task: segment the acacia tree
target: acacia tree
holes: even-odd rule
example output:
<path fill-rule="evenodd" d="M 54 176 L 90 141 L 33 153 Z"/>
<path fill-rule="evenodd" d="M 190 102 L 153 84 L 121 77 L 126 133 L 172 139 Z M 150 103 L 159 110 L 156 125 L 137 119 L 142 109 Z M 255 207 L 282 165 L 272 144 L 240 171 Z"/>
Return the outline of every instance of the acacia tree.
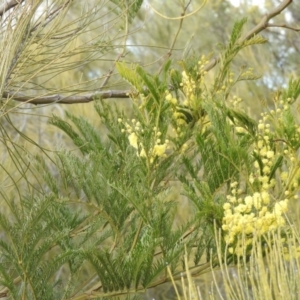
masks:
<path fill-rule="evenodd" d="M 203 9 L 202 5 L 190 12 L 190 2 L 183 5 L 180 17 L 175 17 L 178 27 L 157 68 L 136 63 L 137 49 L 128 53 L 137 32 L 145 21 L 141 18 L 142 1 L 93 1 L 80 5 L 74 1 L 8 1 L 1 7 L 2 27 L 1 93 L 2 97 L 1 138 L 7 157 L 2 166 L 5 181 L 1 187 L 2 203 L 0 221 L 3 238 L 0 243 L 1 253 L 0 277 L 1 285 L 0 296 L 15 299 L 97 299 L 103 297 L 130 296 L 180 276 L 187 266 L 194 276 L 223 263 L 237 265 L 248 262 L 251 257 L 271 251 L 280 236 L 288 246 L 290 259 L 297 255 L 298 240 L 287 221 L 288 204 L 297 196 L 300 175 L 298 170 L 299 126 L 292 111 L 300 92 L 300 82 L 296 79 L 290 79 L 288 86 L 274 95 L 275 110 L 266 110 L 258 121 L 253 120 L 244 108 L 242 98 L 236 94 L 235 86 L 240 82 L 259 78 L 252 70 L 233 63 L 239 54 L 249 47 L 267 42 L 260 33 L 267 28 L 274 27 L 296 29 L 289 25 L 270 23 L 293 2 L 283 1 L 268 12 L 253 28 L 247 29 L 245 17 L 234 23 L 229 39 L 215 54 L 191 53 L 178 64 L 171 60 L 184 21 Z M 42 135 L 30 136 L 21 126 L 25 119 L 36 112 L 32 105 L 57 105 L 85 103 L 95 101 L 94 112 L 100 120 L 96 125 L 87 119 L 73 114 L 66 108 L 66 120 L 56 114 L 48 120 L 67 135 L 76 147 L 76 151 L 61 150 L 54 152 L 47 149 L 54 141 L 45 142 Z M 183 220 L 178 221 L 178 207 L 183 198 L 178 193 L 186 195 L 189 213 Z M 107 104 L 104 99 L 124 98 L 130 100 L 130 108 Z M 297 293 L 297 276 L 287 283 L 291 293 Z M 277 293 L 277 278 L 269 286 L 270 295 Z M 174 21 L 152 8 L 152 12 L 168 21 Z M 29 151 L 28 144 L 34 145 L 39 151 Z M 246 291 L 239 291 L 241 297 L 247 297 Z M 189 257 L 189 261 L 183 259 L 185 253 Z M 94 66 L 101 65 L 96 72 Z M 24 109 L 27 114 L 22 118 Z"/>

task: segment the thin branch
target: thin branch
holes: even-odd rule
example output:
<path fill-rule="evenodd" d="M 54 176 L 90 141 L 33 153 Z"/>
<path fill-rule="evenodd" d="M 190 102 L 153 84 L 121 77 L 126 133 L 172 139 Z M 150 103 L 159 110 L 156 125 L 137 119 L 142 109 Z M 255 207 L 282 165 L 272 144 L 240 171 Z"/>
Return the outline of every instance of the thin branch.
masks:
<path fill-rule="evenodd" d="M 128 9 L 130 8 L 127 8 L 126 12 L 125 10 L 125 33 L 124 38 L 123 45 L 122 49 L 117 58 L 114 62 L 112 68 L 111 68 L 106 76 L 106 77 L 101 86 L 101 89 L 105 87 L 107 84 L 112 75 L 116 65 L 119 61 L 124 55 L 126 50 L 126 45 L 128 37 L 129 32 Z"/>
<path fill-rule="evenodd" d="M 8 11 L 19 4 L 20 4 L 25 0 L 7 0 L 9 1 L 5 1 L 5 3 L 0 6 L 0 17 L 6 12 Z"/>
<path fill-rule="evenodd" d="M 69 104 L 87 103 L 97 99 L 120 98 L 128 98 L 132 91 L 127 90 L 123 91 L 107 91 L 91 93 L 92 94 L 81 95 L 65 96 L 61 95 L 41 96 L 34 97 L 25 95 L 21 93 L 13 92 L 4 92 L 2 95 L 3 98 L 9 98 L 21 102 L 29 103 L 37 105 L 40 104 L 50 104 L 52 103 Z M 268 23 L 271 19 L 278 15 L 287 7 L 292 3 L 292 0 L 285 0 L 279 5 L 264 16 L 258 25 L 244 35 L 239 41 L 240 44 L 248 40 L 268 27 L 276 27 Z M 220 61 L 220 57 L 215 57 L 210 60 L 210 62 L 205 66 L 204 71 L 208 71 L 217 65 Z M 296 29 L 281 25 L 277 27 L 282 27 L 295 30 Z"/>
<path fill-rule="evenodd" d="M 47 15 L 45 19 L 47 21 L 43 21 L 43 25 L 42 22 L 37 23 L 30 31 L 30 33 L 33 33 L 35 31 L 39 28 L 43 28 L 47 26 L 51 21 L 56 18 L 59 14 L 72 0 L 68 0 L 62 5 L 53 11 L 52 11 Z M 80 30 L 79 28 L 78 30 Z"/>
<path fill-rule="evenodd" d="M 161 17 L 165 19 L 172 20 L 178 20 L 189 17 L 190 16 L 195 14 L 200 10 L 201 10 L 204 5 L 205 5 L 207 0 L 204 0 L 201 6 L 194 11 L 186 15 L 187 14 L 182 15 L 182 13 L 180 17 L 168 17 L 162 14 L 158 11 L 153 8 L 149 2 L 148 4 L 154 13 L 155 13 Z M 187 8 L 190 4 L 191 2 L 191 0 L 187 3 L 187 4 L 185 8 L 184 7 L 185 12 Z"/>
<path fill-rule="evenodd" d="M 191 1 L 190 0 L 184 8 L 182 14 L 181 12 L 181 16 L 179 24 L 178 29 L 176 33 L 169 49 L 169 50 L 166 55 L 166 59 L 168 59 L 172 54 L 172 52 L 174 48 L 180 32 L 182 28 L 184 18 L 183 18 L 186 14 L 186 12 Z M 163 69 L 164 65 L 165 64 L 162 64 L 158 72 L 159 75 Z"/>
<path fill-rule="evenodd" d="M 277 27 L 282 28 L 284 28 L 292 30 L 298 32 L 300 32 L 300 28 L 296 28 L 289 26 L 285 24 L 268 24 L 267 26 L 268 28 L 272 27 L 279 28 Z"/>
<path fill-rule="evenodd" d="M 268 22 L 273 18 L 278 15 L 285 9 L 294 1 L 292 0 L 285 0 L 278 6 L 276 7 L 263 17 L 259 24 L 257 25 L 251 30 L 242 37 L 240 42 L 242 43 L 243 42 L 250 39 L 251 38 L 256 35 L 263 30 L 268 27 Z"/>
<path fill-rule="evenodd" d="M 268 23 L 271 19 L 278 15 L 287 7 L 294 1 L 292 0 L 285 0 L 279 5 L 272 10 L 261 19 L 260 23 L 256 25 L 253 29 L 247 32 L 239 41 L 241 44 L 250 39 L 268 27 L 270 27 Z M 204 67 L 204 71 L 208 71 L 215 67 L 220 61 L 220 57 L 215 57 L 210 60 L 210 62 Z"/>
<path fill-rule="evenodd" d="M 98 99 L 119 98 L 128 98 L 132 95 L 132 91 L 128 90 L 109 90 L 101 92 L 98 91 L 93 93 L 81 95 L 64 96 L 59 94 L 55 95 L 45 96 L 36 96 L 38 97 L 31 96 L 27 96 L 22 93 L 14 92 L 5 92 L 2 94 L 2 98 L 11 99 L 21 102 L 35 104 L 35 105 L 46 104 L 56 103 L 63 104 L 70 104 L 87 103 Z"/>

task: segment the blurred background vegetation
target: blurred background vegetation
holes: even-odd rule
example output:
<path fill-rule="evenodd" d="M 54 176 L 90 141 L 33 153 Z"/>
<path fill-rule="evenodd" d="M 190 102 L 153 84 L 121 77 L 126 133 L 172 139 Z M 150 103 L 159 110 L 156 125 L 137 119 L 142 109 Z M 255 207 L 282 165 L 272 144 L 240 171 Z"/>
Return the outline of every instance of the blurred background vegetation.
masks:
<path fill-rule="evenodd" d="M 181 0 L 167 1 L 154 0 L 142 1 L 109 1 L 105 0 L 69 1 L 50 0 L 38 1 L 32 6 L 25 0 L 22 4 L 2 15 L 1 42 L 1 93 L 11 93 L 11 96 L 3 97 L 1 107 L 1 190 L 6 192 L 1 204 L 1 210 L 6 212 L 7 199 L 14 199 L 17 185 L 20 193 L 40 185 L 39 179 L 31 168 L 29 154 L 43 152 L 52 159 L 52 153 L 62 148 L 77 151 L 71 141 L 62 131 L 47 122 L 53 113 L 63 118 L 66 112 L 87 118 L 105 136 L 106 132 L 95 110 L 93 100 L 89 103 L 65 104 L 43 104 L 35 105 L 13 100 L 13 92 L 21 93 L 32 98 L 59 94 L 63 97 L 74 95 L 83 95 L 97 91 L 124 90 L 130 89 L 129 85 L 120 78 L 115 69 L 115 62 L 137 63 L 141 65 L 151 74 L 159 74 L 161 66 L 170 58 L 175 66 L 190 56 L 217 55 L 227 42 L 234 23 L 238 20 L 246 16 L 247 20 L 244 30 L 249 30 L 259 23 L 263 15 L 269 10 L 278 5 L 281 1 L 267 0 L 257 6 L 250 0 L 240 1 L 239 6 L 224 0 L 208 1 L 202 9 L 198 10 L 203 4 L 202 0 L 185 1 Z M 257 119 L 264 108 L 271 109 L 273 105 L 273 96 L 277 89 L 286 86 L 290 76 L 296 77 L 300 76 L 299 63 L 300 45 L 299 32 L 282 27 L 266 28 L 262 34 L 269 41 L 265 44 L 247 48 L 241 51 L 232 66 L 238 73 L 241 68 L 253 68 L 258 80 L 240 82 L 232 92 L 241 96 L 248 107 L 248 113 Z M 288 24 L 299 29 L 300 19 L 300 3 L 296 1 L 273 20 L 274 24 Z M 131 99 L 105 99 L 107 103 L 115 104 L 130 117 L 132 110 Z M 216 71 L 212 68 L 206 79 L 208 86 Z M 182 212 L 182 219 L 190 211 L 187 207 Z M 182 12 L 187 17 L 180 18 Z M 128 15 L 128 9 L 133 13 Z"/>
<path fill-rule="evenodd" d="M 170 57 L 175 65 L 191 55 L 199 56 L 213 54 L 217 55 L 222 47 L 227 41 L 234 22 L 246 16 L 247 20 L 245 31 L 255 26 L 266 12 L 280 3 L 280 1 L 268 0 L 258 6 L 247 0 L 242 1 L 235 7 L 231 1 L 207 1 L 204 8 L 198 10 L 204 1 L 196 0 L 190 1 L 183 19 L 179 18 L 188 2 L 182 1 L 123 1 L 102 1 L 92 0 L 87 2 L 77 1 L 38 1 L 33 14 L 25 16 L 26 11 L 21 8 L 13 16 L 12 24 L 23 17 L 24 21 L 20 23 L 11 36 L 22 45 L 22 54 L 11 66 L 13 75 L 2 87 L 2 92 L 11 90 L 22 92 L 30 96 L 55 95 L 55 94 L 72 95 L 82 94 L 99 90 L 123 90 L 129 87 L 119 78 L 114 68 L 115 61 L 124 61 L 128 63 L 139 63 L 152 73 L 158 72 L 161 65 Z M 233 64 L 238 72 L 242 66 L 254 68 L 254 73 L 261 77 L 257 80 L 240 82 L 234 89 L 237 95 L 243 95 L 243 99 L 248 105 L 249 113 L 255 117 L 259 116 L 264 106 L 272 107 L 272 95 L 278 88 L 285 87 L 290 76 L 299 76 L 299 54 L 300 48 L 299 33 L 283 28 L 266 28 L 262 34 L 269 41 L 262 46 L 248 47 L 239 53 Z M 36 106 L 29 104 L 12 101 L 6 101 L 1 113 L 7 117 L 1 119 L 3 127 L 13 142 L 30 148 L 30 152 L 41 151 L 21 135 L 24 135 L 40 146 L 50 151 L 54 151 L 62 145 L 68 148 L 69 139 L 65 139 L 63 133 L 47 123 L 48 119 L 53 113 L 63 116 L 65 111 L 86 117 L 96 125 L 101 126 L 92 102 L 69 105 L 61 104 L 45 104 Z M 271 22 L 275 24 L 299 24 L 300 6 L 299 2 L 295 2 Z M 6 48 L 10 41 L 5 39 L 9 17 L 4 14 L 2 26 L 3 38 L 1 44 L 4 56 L 8 52 L 14 53 L 21 49 Z M 1 161 L 6 170 L 13 174 L 15 167 L 5 150 L 7 145 L 3 144 Z M 63 6 L 62 12 L 53 21 L 47 20 L 45 26 L 38 27 L 49 10 Z M 142 5 L 136 14 L 129 17 L 121 10 L 122 5 Z M 115 103 L 129 112 L 131 105 L 128 99 L 108 99 L 107 102 Z M 20 37 L 31 22 L 35 29 L 24 46 Z M 15 189 L 9 180 L 4 179 L 5 186 Z M 214 68 L 207 76 L 209 85 L 209 78 L 214 78 Z"/>
<path fill-rule="evenodd" d="M 126 89 L 126 84 L 120 80 L 113 68 L 116 60 L 141 64 L 152 73 L 157 72 L 168 56 L 177 64 L 190 55 L 198 56 L 219 53 L 220 49 L 227 41 L 234 22 L 245 16 L 248 20 L 244 30 L 252 28 L 259 22 L 266 11 L 276 6 L 281 1 L 266 1 L 258 6 L 249 1 L 241 1 L 237 7 L 233 6 L 230 1 L 208 1 L 203 9 L 197 11 L 203 1 L 193 0 L 187 8 L 186 15 L 191 14 L 182 20 L 178 19 L 186 3 L 182 1 L 145 1 L 135 17 L 127 20 L 111 1 L 99 1 L 94 0 L 86 2 L 71 1 L 65 9 L 64 15 L 55 22 L 50 23 L 35 36 L 46 34 L 45 42 L 38 45 L 27 43 L 22 59 L 26 61 L 14 70 L 15 75 L 6 89 L 19 89 L 29 95 L 76 94 L 97 90 Z M 240 53 L 234 63 L 237 70 L 242 66 L 254 68 L 255 74 L 262 77 L 255 81 L 241 82 L 236 88 L 236 93 L 242 95 L 244 100 L 249 104 L 249 109 L 253 115 L 259 115 L 262 106 L 267 103 L 271 105 L 272 94 L 277 89 L 286 85 L 289 77 L 299 75 L 298 63 L 300 46 L 297 32 L 283 28 L 267 28 L 262 34 L 269 42 L 263 46 L 248 47 Z M 13 113 L 11 117 L 16 127 L 40 145 L 53 149 L 54 144 L 59 144 L 62 138 L 55 128 L 47 124 L 47 117 L 53 113 L 63 115 L 65 110 L 88 117 L 98 123 L 92 103 L 71 105 L 42 105 L 36 106 L 10 102 L 9 111 Z M 300 3 L 295 2 L 272 21 L 276 24 L 299 24 Z M 39 22 L 51 1 L 42 2 L 30 22 Z M 118 99 L 118 105 L 130 106 L 130 101 Z M 106 81 L 111 71 L 112 76 Z M 59 6 L 59 1 L 53 3 Z M 159 11 L 160 16 L 154 11 Z"/>

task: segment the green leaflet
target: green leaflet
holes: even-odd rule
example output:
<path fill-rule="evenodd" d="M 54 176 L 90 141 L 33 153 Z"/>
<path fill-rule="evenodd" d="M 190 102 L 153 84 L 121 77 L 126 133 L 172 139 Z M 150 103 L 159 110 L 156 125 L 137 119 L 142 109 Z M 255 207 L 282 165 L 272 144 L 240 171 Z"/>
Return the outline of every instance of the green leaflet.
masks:
<path fill-rule="evenodd" d="M 116 67 L 121 77 L 131 84 L 135 89 L 137 91 L 140 93 L 143 93 L 144 91 L 143 86 L 144 88 L 144 84 L 142 78 L 137 74 L 136 70 L 137 66 L 136 65 L 132 65 L 130 69 L 125 63 L 119 62 L 116 65 Z"/>

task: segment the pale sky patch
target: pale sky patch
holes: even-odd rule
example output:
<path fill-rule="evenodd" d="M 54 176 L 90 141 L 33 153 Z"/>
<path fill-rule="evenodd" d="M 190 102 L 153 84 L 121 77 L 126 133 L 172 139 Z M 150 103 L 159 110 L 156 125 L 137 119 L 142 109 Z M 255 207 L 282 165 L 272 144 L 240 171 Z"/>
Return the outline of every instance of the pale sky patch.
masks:
<path fill-rule="evenodd" d="M 263 0 L 253 0 L 251 1 L 253 6 L 255 5 L 260 7 L 264 7 L 265 3 L 265 1 Z M 242 3 L 245 1 L 243 0 L 230 0 L 230 2 L 233 6 L 238 7 Z"/>

